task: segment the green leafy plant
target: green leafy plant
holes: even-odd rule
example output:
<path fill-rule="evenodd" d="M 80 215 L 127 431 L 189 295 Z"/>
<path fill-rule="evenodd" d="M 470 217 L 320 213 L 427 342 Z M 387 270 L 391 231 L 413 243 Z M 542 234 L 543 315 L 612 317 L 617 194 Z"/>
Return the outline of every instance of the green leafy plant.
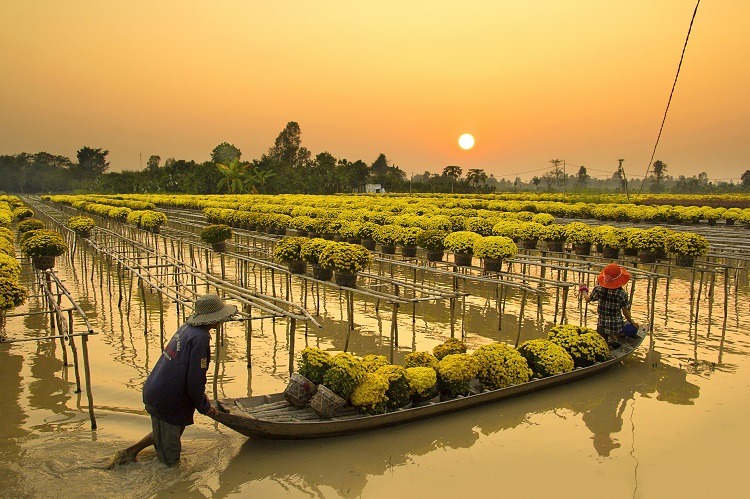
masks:
<path fill-rule="evenodd" d="M 548 340 L 549 340 L 565 349 L 573 359 L 575 367 L 586 367 L 605 360 L 609 357 L 609 349 L 605 339 L 594 330 L 588 328 L 567 324 L 569 325 L 557 325 L 551 328 L 548 334 Z"/>
<path fill-rule="evenodd" d="M 411 391 L 406 373 L 405 368 L 395 365 L 386 365 L 379 368 L 375 373 L 385 377 L 389 382 L 389 386 L 386 395 L 388 399 L 387 405 L 389 409 L 393 409 L 402 407 L 410 402 L 411 398 Z"/>
<path fill-rule="evenodd" d="M 449 338 L 443 343 L 434 347 L 433 349 L 433 353 L 437 360 L 442 360 L 445 356 L 453 354 L 465 353 L 467 350 L 466 344 L 459 340 L 455 338 Z"/>
<path fill-rule="evenodd" d="M 519 346 L 518 352 L 526 359 L 535 376 L 546 377 L 572 371 L 574 367 L 574 362 L 571 356 L 564 348 L 549 340 L 545 339 L 535 339 L 526 341 Z"/>
<path fill-rule="evenodd" d="M 368 250 L 360 245 L 340 242 L 329 246 L 322 251 L 319 257 L 319 262 L 322 267 L 335 271 L 353 273 L 363 271 L 371 261 L 371 256 Z"/>
<path fill-rule="evenodd" d="M 332 391 L 341 397 L 348 400 L 351 396 L 354 390 L 364 379 L 366 374 L 366 370 L 362 365 L 360 360 L 350 353 L 343 352 L 336 355 L 333 359 L 332 365 L 326 372 L 323 378 L 323 384 Z"/>
<path fill-rule="evenodd" d="M 333 358 L 329 353 L 314 347 L 307 347 L 301 351 L 298 363 L 298 372 L 315 384 L 319 384 L 323 382 L 324 375 L 333 364 Z"/>
<path fill-rule="evenodd" d="M 494 343 L 479 347 L 472 355 L 477 362 L 478 368 L 477 377 L 484 387 L 492 390 L 526 382 L 530 379 L 532 372 L 525 358 L 514 348 L 502 343 Z"/>
<path fill-rule="evenodd" d="M 5 277 L 0 277 L 0 310 L 8 310 L 21 305 L 26 301 L 28 295 L 26 290 L 18 284 L 16 279 Z"/>
<path fill-rule="evenodd" d="M 200 239 L 204 242 L 210 244 L 218 244 L 231 238 L 233 234 L 232 228 L 225 224 L 212 224 L 203 228 L 200 233 Z"/>
<path fill-rule="evenodd" d="M 510 238 L 503 236 L 486 236 L 476 241 L 474 245 L 474 256 L 481 258 L 491 258 L 500 260 L 504 259 L 511 258 L 518 253 L 518 247 Z"/>

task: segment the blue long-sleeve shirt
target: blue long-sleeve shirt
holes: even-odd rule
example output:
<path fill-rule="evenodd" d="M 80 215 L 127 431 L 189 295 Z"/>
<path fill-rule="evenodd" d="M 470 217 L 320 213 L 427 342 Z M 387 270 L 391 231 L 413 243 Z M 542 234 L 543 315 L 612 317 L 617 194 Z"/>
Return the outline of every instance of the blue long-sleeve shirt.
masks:
<path fill-rule="evenodd" d="M 183 324 L 170 340 L 145 383 L 143 391 L 143 400 L 148 412 L 159 419 L 174 425 L 183 426 L 193 424 L 193 416 L 196 409 L 204 415 L 210 406 L 205 394 L 206 376 L 210 355 L 210 333 L 204 328 Z"/>

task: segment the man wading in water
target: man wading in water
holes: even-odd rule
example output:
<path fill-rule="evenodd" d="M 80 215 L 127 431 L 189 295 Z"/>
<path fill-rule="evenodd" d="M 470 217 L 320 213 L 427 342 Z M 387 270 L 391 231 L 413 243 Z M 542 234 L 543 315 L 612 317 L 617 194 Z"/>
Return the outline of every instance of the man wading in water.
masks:
<path fill-rule="evenodd" d="M 198 298 L 195 303 L 194 312 L 177 331 L 171 339 L 144 384 L 143 399 L 146 410 L 151 416 L 152 431 L 137 443 L 116 453 L 107 469 L 134 461 L 139 452 L 150 446 L 155 446 L 158 459 L 171 467 L 180 460 L 181 446 L 180 438 L 186 426 L 193 424 L 193 416 L 196 409 L 202 414 L 213 416 L 217 414 L 217 409 L 211 406 L 205 394 L 206 374 L 210 357 L 210 331 L 237 313 L 235 305 L 226 305 L 216 294 L 208 294 Z"/>

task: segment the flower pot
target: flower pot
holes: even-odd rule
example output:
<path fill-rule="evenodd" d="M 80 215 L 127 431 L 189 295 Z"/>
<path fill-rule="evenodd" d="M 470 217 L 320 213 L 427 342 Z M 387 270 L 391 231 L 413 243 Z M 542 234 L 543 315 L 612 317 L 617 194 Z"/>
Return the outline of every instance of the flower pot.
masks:
<path fill-rule="evenodd" d="M 657 261 L 657 253 L 654 251 L 639 251 L 638 254 L 639 261 L 642 263 L 653 263 Z"/>
<path fill-rule="evenodd" d="M 373 239 L 369 238 L 364 238 L 361 243 L 363 247 L 371 251 L 374 251 L 376 247 L 376 243 Z"/>
<path fill-rule="evenodd" d="M 334 280 L 337 285 L 344 287 L 354 288 L 356 287 L 357 273 L 346 272 L 337 270 L 334 274 Z"/>
<path fill-rule="evenodd" d="M 341 397 L 323 385 L 319 385 L 315 393 L 310 401 L 311 408 L 320 416 L 324 418 L 332 418 L 340 409 L 346 405 L 346 400 Z"/>
<path fill-rule="evenodd" d="M 159 234 L 160 232 L 160 226 L 155 226 L 150 229 L 151 232 L 155 234 Z"/>
<path fill-rule="evenodd" d="M 586 255 L 590 255 L 591 251 L 591 243 L 580 243 L 576 244 L 573 244 L 573 249 L 576 254 L 579 255 L 585 256 Z"/>
<path fill-rule="evenodd" d="M 401 253 L 403 257 L 415 257 L 417 252 L 417 246 L 413 246 L 409 245 L 410 246 L 403 246 L 401 250 Z"/>
<path fill-rule="evenodd" d="M 319 238 L 321 237 L 319 233 L 317 232 L 311 231 L 309 232 L 308 233 L 308 237 L 312 239 L 315 238 Z"/>
<path fill-rule="evenodd" d="M 318 280 L 325 281 L 329 281 L 333 275 L 333 271 L 329 269 L 324 268 L 318 264 L 312 264 L 312 272 L 313 278 Z"/>
<path fill-rule="evenodd" d="M 80 237 L 85 238 L 89 238 L 90 236 L 90 231 L 86 230 L 82 230 L 80 231 L 76 231 L 76 234 Z"/>
<path fill-rule="evenodd" d="M 538 243 L 538 239 L 523 239 L 519 241 L 521 246 L 524 249 L 532 250 L 537 248 Z"/>
<path fill-rule="evenodd" d="M 384 254 L 395 254 L 396 246 L 394 245 L 381 245 L 381 252 Z"/>
<path fill-rule="evenodd" d="M 284 392 L 285 399 L 291 404 L 297 407 L 303 407 L 308 404 L 316 392 L 317 386 L 305 377 L 296 372 L 291 375 L 289 384 L 288 385 Z"/>
<path fill-rule="evenodd" d="M 307 234 L 303 231 L 296 229 L 290 228 L 286 228 L 284 233 L 288 236 L 299 237 L 305 237 Z"/>
<path fill-rule="evenodd" d="M 564 241 L 547 241 L 547 249 L 550 251 L 557 252 L 561 252 L 563 251 Z"/>
<path fill-rule="evenodd" d="M 286 262 L 287 266 L 290 273 L 295 274 L 304 274 L 306 270 L 306 262 L 302 260 L 294 260 Z"/>
<path fill-rule="evenodd" d="M 433 262 L 442 261 L 442 260 L 444 256 L 444 251 L 427 251 L 426 253 L 426 257 L 428 261 Z"/>
<path fill-rule="evenodd" d="M 597 243 L 595 247 L 596 252 L 601 253 L 603 253 L 604 245 L 602 244 Z"/>
<path fill-rule="evenodd" d="M 226 241 L 221 241 L 219 242 L 211 243 L 212 249 L 213 251 L 218 252 L 222 252 L 226 251 Z"/>
<path fill-rule="evenodd" d="M 601 253 L 604 258 L 615 259 L 619 258 L 619 248 L 616 248 L 607 246 L 603 246 Z"/>
<path fill-rule="evenodd" d="M 637 256 L 639 251 L 638 250 L 637 248 L 629 248 L 627 247 L 623 249 L 623 252 L 625 256 Z"/>
<path fill-rule="evenodd" d="M 55 256 L 45 255 L 43 256 L 32 257 L 32 263 L 35 268 L 39 270 L 45 270 L 50 269 L 55 267 Z"/>
<path fill-rule="evenodd" d="M 469 253 L 454 253 L 454 261 L 456 265 L 461 266 L 471 266 L 473 257 L 473 255 Z"/>
<path fill-rule="evenodd" d="M 355 237 L 347 237 L 346 240 L 347 243 L 354 244 L 360 244 L 361 240 L 361 238 Z"/>
<path fill-rule="evenodd" d="M 735 220 L 733 219 L 726 219 L 725 222 L 727 226 L 733 226 L 735 224 Z"/>
<path fill-rule="evenodd" d="M 694 256 L 688 255 L 676 254 L 676 265 L 683 267 L 693 267 L 695 258 Z"/>
<path fill-rule="evenodd" d="M 708 219 L 707 222 L 709 226 L 716 226 L 717 222 L 715 219 Z"/>
<path fill-rule="evenodd" d="M 485 257 L 483 261 L 484 270 L 490 272 L 500 272 L 502 265 L 502 259 L 500 259 Z"/>

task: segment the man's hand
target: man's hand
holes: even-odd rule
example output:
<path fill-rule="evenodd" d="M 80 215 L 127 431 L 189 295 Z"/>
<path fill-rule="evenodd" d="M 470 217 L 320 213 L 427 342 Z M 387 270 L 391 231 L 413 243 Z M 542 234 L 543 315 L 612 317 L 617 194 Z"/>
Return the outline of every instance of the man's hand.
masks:
<path fill-rule="evenodd" d="M 210 417 L 214 417 L 218 415 L 220 413 L 219 412 L 216 407 L 212 406 L 209 406 L 209 408 L 206 413 L 206 415 Z"/>

